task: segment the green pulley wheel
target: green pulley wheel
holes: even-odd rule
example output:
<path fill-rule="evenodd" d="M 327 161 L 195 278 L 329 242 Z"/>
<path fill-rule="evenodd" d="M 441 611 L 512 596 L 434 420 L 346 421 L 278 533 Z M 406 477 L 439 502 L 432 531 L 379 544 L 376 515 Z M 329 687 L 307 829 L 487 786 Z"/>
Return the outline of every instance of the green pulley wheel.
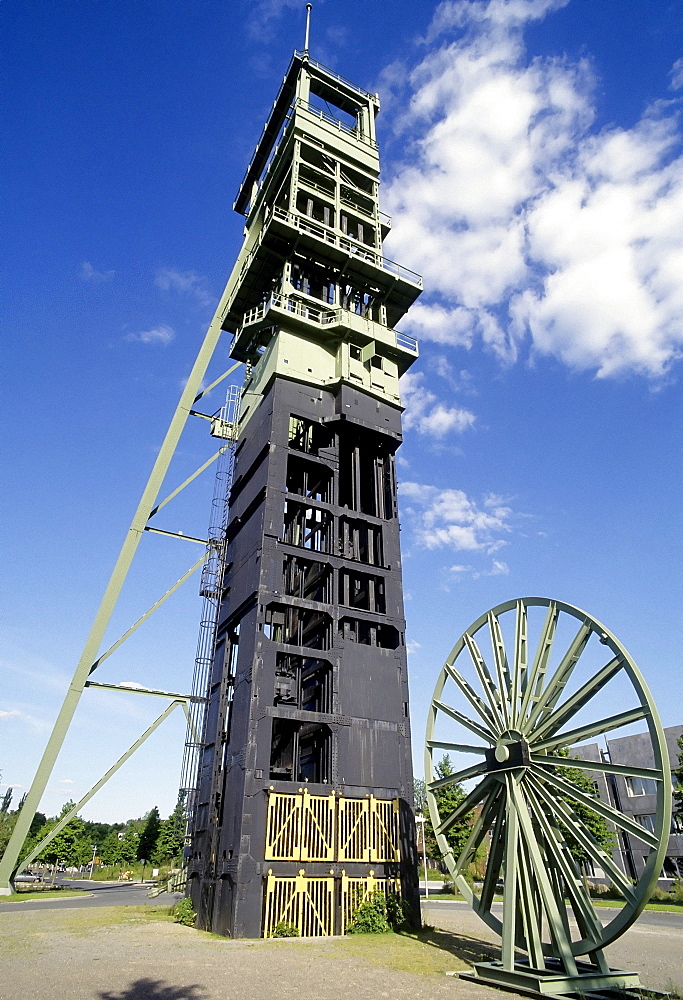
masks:
<path fill-rule="evenodd" d="M 663 730 L 650 693 L 634 661 L 612 633 L 590 615 L 564 602 L 532 597 L 505 602 L 478 618 L 457 641 L 438 678 L 428 716 L 425 756 L 425 772 L 429 810 L 440 851 L 459 890 L 486 924 L 502 936 L 502 966 L 514 970 L 516 948 L 525 951 L 534 970 L 559 966 L 569 972 L 576 969 L 576 957 L 586 955 L 601 968 L 606 968 L 601 950 L 625 931 L 641 913 L 658 879 L 666 851 L 671 819 L 671 773 Z M 575 746 L 631 733 L 634 722 L 648 727 L 651 767 L 612 763 L 605 752 L 583 751 L 596 759 L 576 759 Z M 628 849 L 628 839 L 640 842 L 644 863 L 635 880 L 627 877 L 610 850 L 605 850 L 584 820 L 589 809 L 603 819 L 613 831 L 616 855 Z M 611 881 L 623 899 L 623 908 L 603 922 L 588 891 L 586 874 Z M 650 790 L 653 802 L 646 826 L 636 822 L 614 806 L 619 787 L 631 795 Z M 463 781 L 466 797 L 450 815 L 440 815 L 435 790 Z M 481 888 L 474 892 L 464 876 L 483 844 L 488 850 Z M 587 773 L 607 794 L 602 799 L 573 782 L 567 765 Z M 460 838 L 467 841 L 458 854 L 450 848 L 446 834 L 467 815 L 471 825 Z M 455 773 L 435 778 L 435 765 L 442 752 L 457 755 Z M 503 883 L 503 913 L 493 899 Z"/>

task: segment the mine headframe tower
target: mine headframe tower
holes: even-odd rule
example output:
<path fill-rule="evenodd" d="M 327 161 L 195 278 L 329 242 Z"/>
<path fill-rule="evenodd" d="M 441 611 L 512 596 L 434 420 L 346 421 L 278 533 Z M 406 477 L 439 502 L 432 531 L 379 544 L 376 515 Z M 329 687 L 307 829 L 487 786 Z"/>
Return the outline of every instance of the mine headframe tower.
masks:
<path fill-rule="evenodd" d="M 221 326 L 235 334 L 230 354 L 247 368 L 239 422 L 222 591 L 191 828 L 188 887 L 202 927 L 231 936 L 269 935 L 280 920 L 296 924 L 303 934 L 343 933 L 353 907 L 369 891 L 396 892 L 414 900 L 416 885 L 408 692 L 394 455 L 402 439 L 398 380 L 417 357 L 417 343 L 393 328 L 421 292 L 421 277 L 382 256 L 382 241 L 392 225 L 378 204 L 379 162 L 374 123 L 380 101 L 297 50 L 291 62 L 236 199 L 235 210 L 246 215 L 245 240 L 226 289 Z"/>

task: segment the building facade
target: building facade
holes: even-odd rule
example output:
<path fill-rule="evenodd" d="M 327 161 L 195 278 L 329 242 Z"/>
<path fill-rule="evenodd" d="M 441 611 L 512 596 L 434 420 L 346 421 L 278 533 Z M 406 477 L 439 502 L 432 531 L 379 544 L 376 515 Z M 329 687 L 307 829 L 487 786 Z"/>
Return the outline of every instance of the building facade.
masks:
<path fill-rule="evenodd" d="M 271 935 L 282 921 L 307 934 L 343 933 L 356 902 L 374 889 L 416 899 L 416 863 L 404 618 L 394 457 L 401 440 L 400 376 L 417 357 L 417 343 L 394 328 L 421 290 L 421 278 L 382 256 L 382 243 L 391 221 L 379 211 L 379 161 L 374 125 L 380 101 L 309 58 L 307 52 L 296 52 L 292 60 L 236 200 L 235 209 L 246 215 L 245 241 L 228 284 L 223 327 L 234 334 L 231 356 L 247 365 L 236 447 L 219 614 L 195 801 L 192 805 L 188 884 L 201 927 L 229 936 Z"/>
<path fill-rule="evenodd" d="M 596 771 L 591 776 L 600 798 L 649 831 L 655 833 L 656 797 L 655 782 L 651 779 L 633 776 L 627 777 Z M 614 764 L 625 764 L 650 769 L 654 764 L 649 734 L 643 733 L 606 740 L 607 749 L 605 759 Z M 614 859 L 627 876 L 634 879 L 640 878 L 650 850 L 646 845 L 626 831 L 619 831 L 614 851 Z M 661 875 L 665 879 L 683 878 L 683 823 L 673 816 L 666 856 Z M 678 740 L 683 734 L 683 726 L 672 726 L 664 730 L 672 770 L 678 766 Z M 587 744 L 573 748 L 572 753 L 586 760 L 601 760 L 605 752 L 596 744 Z M 672 791 L 676 781 L 672 775 Z"/>

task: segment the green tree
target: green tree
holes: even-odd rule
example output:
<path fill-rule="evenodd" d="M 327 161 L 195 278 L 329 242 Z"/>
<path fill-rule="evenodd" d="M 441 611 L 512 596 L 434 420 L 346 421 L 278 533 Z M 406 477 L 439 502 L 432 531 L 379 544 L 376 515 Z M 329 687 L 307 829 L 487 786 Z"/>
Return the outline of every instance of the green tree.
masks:
<path fill-rule="evenodd" d="M 562 795 L 563 799 L 570 808 L 574 816 L 607 854 L 611 854 L 616 841 L 616 836 L 606 820 L 588 806 L 568 796 Z M 586 770 L 569 766 L 558 769 L 560 776 L 586 794 L 596 799 L 599 797 L 595 785 Z M 566 827 L 562 829 L 568 846 L 574 859 L 582 869 L 591 858 Z M 555 755 L 570 758 L 569 750 L 565 748 L 555 750 Z"/>
<path fill-rule="evenodd" d="M 147 815 L 145 824 L 139 838 L 137 850 L 137 859 L 142 861 L 152 859 L 159 834 L 161 823 L 158 808 L 155 806 Z"/>
<path fill-rule="evenodd" d="M 442 822 L 451 815 L 467 795 L 459 782 L 453 782 L 436 790 L 434 795 Z M 472 818 L 471 812 L 453 824 L 445 834 L 448 845 L 457 860 L 469 836 Z M 425 828 L 425 841 L 427 855 L 433 859 L 441 858 L 441 851 L 437 843 L 430 816 L 425 812 L 426 817 Z M 450 777 L 454 772 L 450 757 L 447 753 L 435 766 L 436 778 L 441 779 Z"/>
<path fill-rule="evenodd" d="M 427 810 L 426 783 L 424 779 L 416 778 L 414 781 L 414 808 L 416 813 L 426 814 Z"/>
<path fill-rule="evenodd" d="M 184 801 L 180 797 L 175 808 L 167 820 L 161 823 L 152 860 L 156 863 L 162 864 L 175 859 L 180 860 L 184 844 L 186 823 Z"/>
<path fill-rule="evenodd" d="M 113 827 L 100 844 L 98 851 L 101 860 L 104 865 L 114 865 L 118 863 L 119 855 L 119 828 Z"/>
<path fill-rule="evenodd" d="M 85 839 L 85 822 L 77 816 L 70 820 L 65 826 L 42 851 L 38 858 L 52 863 L 62 861 L 68 865 L 79 864 L 80 853 L 76 845 Z M 50 819 L 37 831 L 36 840 L 40 841 L 55 827 L 60 818 L 73 807 L 74 802 L 67 802 L 62 809 L 59 817 Z"/>
<path fill-rule="evenodd" d="M 123 837 L 119 841 L 116 863 L 126 866 L 131 865 L 137 860 L 140 835 L 139 831 L 135 829 L 135 825 L 129 825 L 125 832 Z"/>
<path fill-rule="evenodd" d="M 0 816 L 4 817 L 8 814 L 11 801 L 13 793 L 13 787 L 9 786 L 6 790 L 3 796 L 2 801 L 0 805 Z"/>

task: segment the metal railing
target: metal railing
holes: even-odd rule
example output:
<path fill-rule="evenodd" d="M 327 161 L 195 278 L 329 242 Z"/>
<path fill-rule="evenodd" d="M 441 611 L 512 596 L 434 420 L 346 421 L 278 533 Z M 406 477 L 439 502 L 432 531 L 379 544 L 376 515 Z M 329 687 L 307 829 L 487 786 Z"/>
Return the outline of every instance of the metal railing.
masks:
<path fill-rule="evenodd" d="M 376 100 L 376 96 L 365 91 L 344 77 L 317 61 L 309 58 L 308 57 L 308 65 L 320 70 L 330 77 L 336 80 L 354 92 L 366 98 Z M 303 59 L 307 56 L 307 52 L 300 50 L 296 50 L 294 54 L 296 58 Z"/>
<path fill-rule="evenodd" d="M 342 307 L 327 309 L 310 304 L 307 300 L 273 291 L 267 300 L 247 311 L 244 315 L 240 333 L 247 327 L 264 319 L 266 315 L 272 308 L 281 310 L 299 317 L 307 321 L 323 327 L 335 325 L 349 325 L 349 315 L 357 316 L 358 314 Z M 416 339 L 402 332 L 385 328 L 389 334 L 393 332 L 396 346 L 417 353 L 418 347 Z"/>
<path fill-rule="evenodd" d="M 340 119 L 302 99 L 298 97 L 293 103 L 292 107 L 295 109 L 301 109 L 317 117 L 328 124 L 351 136 L 374 149 L 378 149 L 378 144 L 375 140 L 361 132 L 356 125 L 350 125 Z"/>
<path fill-rule="evenodd" d="M 330 228 L 304 217 L 299 216 L 278 207 L 272 207 L 271 216 L 297 229 L 355 256 L 368 261 L 383 270 L 422 288 L 423 284 L 422 277 L 418 274 L 398 263 L 385 257 L 378 252 L 348 236 L 339 235 Z M 263 229 L 267 228 L 267 219 Z"/>

